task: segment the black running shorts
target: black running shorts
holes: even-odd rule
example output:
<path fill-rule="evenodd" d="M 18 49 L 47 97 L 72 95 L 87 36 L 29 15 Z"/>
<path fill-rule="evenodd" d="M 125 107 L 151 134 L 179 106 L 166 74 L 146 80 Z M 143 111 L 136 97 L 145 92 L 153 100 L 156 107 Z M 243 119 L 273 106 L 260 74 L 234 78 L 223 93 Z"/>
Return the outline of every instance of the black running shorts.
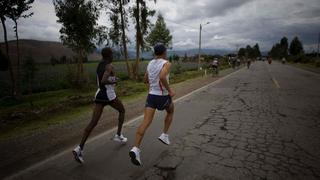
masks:
<path fill-rule="evenodd" d="M 169 106 L 172 102 L 172 98 L 168 95 L 164 96 L 148 94 L 148 96 L 146 102 L 145 107 L 149 107 L 154 109 L 163 110 L 169 107 Z"/>
<path fill-rule="evenodd" d="M 99 89 L 96 94 L 94 100 L 95 103 L 98 104 L 103 104 L 105 106 L 111 104 L 114 100 L 118 99 L 116 98 L 112 100 L 109 99 L 107 94 L 106 90 L 101 90 Z"/>

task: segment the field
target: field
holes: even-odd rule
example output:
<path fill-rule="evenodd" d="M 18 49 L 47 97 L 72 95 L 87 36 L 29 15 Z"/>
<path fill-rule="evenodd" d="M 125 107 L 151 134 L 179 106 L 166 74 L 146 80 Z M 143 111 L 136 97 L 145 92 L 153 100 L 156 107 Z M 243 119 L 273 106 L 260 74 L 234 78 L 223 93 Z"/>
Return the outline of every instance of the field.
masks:
<path fill-rule="evenodd" d="M 75 65 L 71 65 L 59 64 L 54 66 L 46 64 L 37 65 L 38 72 L 37 70 L 36 75 L 32 84 L 32 90 L 34 93 L 52 91 L 71 88 L 69 81 L 69 77 L 70 73 L 75 71 Z M 6 97 L 6 96 L 10 95 L 10 78 L 8 72 L 0 72 L 0 98 Z M 85 73 L 88 77 L 90 87 L 91 86 L 95 86 L 96 80 L 96 75 L 95 73 L 97 65 L 97 61 L 93 63 L 88 63 L 84 64 Z M 117 76 L 122 80 L 128 80 L 127 74 L 126 65 L 124 62 L 116 62 L 113 63 L 116 70 Z M 186 71 L 195 70 L 197 67 L 197 63 L 185 62 L 178 66 L 177 63 L 173 63 L 173 74 L 177 71 L 178 67 L 180 71 Z M 23 94 L 27 94 L 29 88 L 25 80 L 23 70 L 23 66 L 21 69 L 21 76 L 20 81 L 21 89 Z M 145 72 L 147 61 L 143 61 L 140 65 L 140 74 L 143 74 Z"/>
<path fill-rule="evenodd" d="M 33 84 L 34 92 L 39 91 L 30 96 L 26 95 L 18 101 L 11 98 L 3 97 L 0 100 L 0 129 L 3 133 L 0 137 L 0 139 L 19 133 L 26 131 L 31 131 L 32 129 L 50 126 L 50 123 L 60 123 L 61 119 L 67 119 L 64 117 L 74 116 L 79 109 L 83 109 L 83 113 L 87 111 L 92 103 L 94 92 L 96 91 L 95 70 L 97 63 L 87 63 L 85 66 L 85 70 L 90 82 L 88 88 L 80 89 L 73 89 L 66 85 L 68 73 L 73 65 L 57 65 L 53 66 L 49 65 L 38 65 L 39 70 L 36 75 L 35 83 Z M 126 74 L 126 67 L 124 62 L 116 62 L 114 64 L 117 74 L 121 79 L 121 80 L 116 87 L 116 91 L 123 101 L 135 98 L 144 94 L 147 90 L 147 86 L 140 82 L 129 80 Z M 197 63 L 186 62 L 181 64 L 173 63 L 173 66 L 170 81 L 171 84 L 177 83 L 203 75 L 203 71 L 197 71 Z M 140 68 L 141 76 L 144 72 L 147 64 L 147 62 L 142 62 Z M 1 76 L 1 85 L 10 82 Z M 26 93 L 28 88 L 24 86 L 24 90 Z M 55 119 L 48 123 L 47 119 Z"/>

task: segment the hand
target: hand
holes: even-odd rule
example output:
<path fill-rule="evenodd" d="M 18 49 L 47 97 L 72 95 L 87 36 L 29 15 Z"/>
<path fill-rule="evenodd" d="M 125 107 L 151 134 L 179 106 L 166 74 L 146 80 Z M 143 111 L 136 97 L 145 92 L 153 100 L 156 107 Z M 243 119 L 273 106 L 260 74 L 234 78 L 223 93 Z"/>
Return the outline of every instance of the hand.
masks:
<path fill-rule="evenodd" d="M 168 92 L 170 97 L 174 97 L 175 96 L 175 92 L 173 90 L 169 90 Z"/>

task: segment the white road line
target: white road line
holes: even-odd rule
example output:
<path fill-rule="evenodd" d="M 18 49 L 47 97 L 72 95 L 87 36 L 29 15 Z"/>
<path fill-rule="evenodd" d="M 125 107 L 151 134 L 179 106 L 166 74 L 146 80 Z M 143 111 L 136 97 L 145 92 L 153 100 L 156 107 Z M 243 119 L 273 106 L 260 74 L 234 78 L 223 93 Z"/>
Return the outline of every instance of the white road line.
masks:
<path fill-rule="evenodd" d="M 275 77 L 271 74 L 270 70 L 267 66 L 267 70 L 268 72 L 271 77 L 271 79 L 274 85 L 279 89 L 280 89 L 280 86 L 278 82 Z"/>
<path fill-rule="evenodd" d="M 280 86 L 277 80 L 273 77 L 272 76 L 272 80 L 275 85 L 279 90 Z"/>
<path fill-rule="evenodd" d="M 71 156 L 71 151 L 74 149 L 66 149 L 58 154 L 48 158 L 29 167 L 18 172 L 17 173 L 6 178 L 4 179 L 7 180 L 12 179 L 18 177 L 24 173 L 25 173 L 34 169 L 35 169 L 48 162 L 56 159 L 67 153 L 70 153 Z M 209 87 L 217 84 L 222 81 L 239 72 L 244 69 L 240 69 L 240 70 L 235 71 L 223 77 L 218 79 L 213 82 L 206 85 L 187 94 L 179 98 L 174 100 L 174 104 L 175 103 L 179 102 L 186 98 L 191 96 L 196 93 L 201 91 Z M 92 138 L 88 140 L 86 144 L 92 143 L 93 142 L 100 138 L 109 134 L 117 130 L 117 127 L 115 127 L 111 129 Z M 142 118 L 143 118 L 143 114 L 131 120 L 130 120 L 123 124 L 123 126 L 127 126 L 132 124 Z"/>

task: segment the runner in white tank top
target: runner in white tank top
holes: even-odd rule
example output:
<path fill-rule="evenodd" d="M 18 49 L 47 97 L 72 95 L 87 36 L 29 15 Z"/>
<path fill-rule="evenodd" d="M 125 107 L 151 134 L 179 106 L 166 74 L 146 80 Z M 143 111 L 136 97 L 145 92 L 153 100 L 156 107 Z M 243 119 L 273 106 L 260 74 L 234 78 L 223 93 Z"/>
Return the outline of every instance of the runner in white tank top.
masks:
<path fill-rule="evenodd" d="M 172 100 L 174 93 L 169 86 L 169 74 L 171 63 L 165 60 L 166 56 L 166 47 L 162 44 L 157 44 L 154 48 L 154 53 L 156 58 L 149 62 L 145 76 L 145 81 L 149 87 L 149 93 L 146 102 L 144 113 L 144 120 L 140 125 L 137 130 L 135 142 L 134 147 L 130 150 L 129 155 L 133 164 L 139 166 L 141 165 L 140 154 L 140 150 L 139 148 L 145 132 L 151 123 L 153 119 L 156 109 L 161 110 L 166 110 L 167 114 L 164 120 L 164 125 L 163 132 L 158 139 L 163 143 L 167 145 L 170 145 L 169 137 L 167 133 L 171 124 L 173 117 L 174 110 L 174 106 Z"/>
<path fill-rule="evenodd" d="M 162 59 L 152 59 L 154 60 L 150 61 L 147 67 L 148 78 L 149 84 L 149 94 L 158 95 L 162 95 L 160 96 L 167 95 L 168 95 L 168 90 L 161 84 L 160 77 L 159 75 L 163 67 L 169 61 Z M 167 82 L 169 83 L 169 73 L 166 78 L 167 78 Z"/>

